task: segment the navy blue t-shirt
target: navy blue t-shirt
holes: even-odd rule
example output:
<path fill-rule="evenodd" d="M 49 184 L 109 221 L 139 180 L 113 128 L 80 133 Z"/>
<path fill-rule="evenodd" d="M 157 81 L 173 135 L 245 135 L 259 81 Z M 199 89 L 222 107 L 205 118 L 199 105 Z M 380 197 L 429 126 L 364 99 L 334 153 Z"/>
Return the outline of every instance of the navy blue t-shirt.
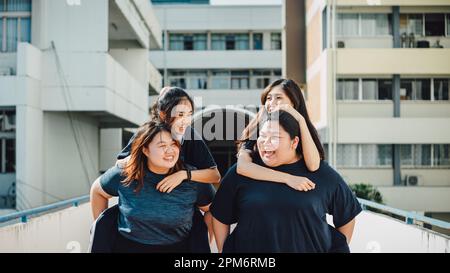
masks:
<path fill-rule="evenodd" d="M 118 228 L 120 233 L 125 237 L 129 239 L 143 244 L 158 245 L 165 245 L 177 243 L 182 241 L 188 237 L 192 226 L 192 222 L 195 206 L 204 206 L 210 204 L 213 198 L 215 191 L 211 184 L 199 183 L 185 180 L 169 193 L 164 193 L 156 190 L 156 185 L 167 175 L 156 174 L 147 169 L 144 179 L 144 185 L 138 194 L 134 192 L 137 182 L 133 182 L 130 186 L 124 186 L 122 182 L 125 178 L 122 174 L 122 170 L 115 165 L 102 175 L 100 179 L 100 183 L 103 190 L 110 195 L 119 197 L 119 207 Z"/>
<path fill-rule="evenodd" d="M 180 153 L 180 158 L 183 163 L 193 166 L 198 169 L 205 169 L 217 167 L 217 165 L 209 149 L 206 144 L 203 140 L 200 134 L 199 135 L 193 127 L 189 126 L 186 130 L 185 134 L 182 140 L 182 145 Z M 134 134 L 130 140 L 125 148 L 118 154 L 117 159 L 121 159 L 125 158 L 130 155 L 131 149 L 132 144 L 137 134 Z"/>
<path fill-rule="evenodd" d="M 346 244 L 345 237 L 326 222 L 326 213 L 332 215 L 335 227 L 340 227 L 346 224 L 361 212 L 361 206 L 352 192 L 340 175 L 325 162 L 321 161 L 319 169 L 315 172 L 308 172 L 303 159 L 294 163 L 281 166 L 272 169 L 298 176 L 304 176 L 315 182 L 316 186 L 314 190 L 306 192 L 295 190 L 284 184 L 254 180 L 237 174 L 235 165 L 229 169 L 222 181 L 210 209 L 212 215 L 221 222 L 228 225 L 237 223 L 236 227 L 225 242 L 223 252 L 246 252 L 268 253 L 281 252 L 329 252 L 336 248 L 336 244 Z M 257 158 L 254 162 L 264 166 L 261 160 Z"/>

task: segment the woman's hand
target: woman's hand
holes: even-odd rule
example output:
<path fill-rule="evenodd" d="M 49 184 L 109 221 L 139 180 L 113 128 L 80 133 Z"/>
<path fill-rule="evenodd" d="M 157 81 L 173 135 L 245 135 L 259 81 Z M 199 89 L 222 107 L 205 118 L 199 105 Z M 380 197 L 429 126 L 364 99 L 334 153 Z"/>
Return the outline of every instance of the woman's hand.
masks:
<path fill-rule="evenodd" d="M 280 104 L 276 106 L 275 107 L 272 111 L 273 112 L 281 110 L 285 111 L 289 113 L 299 122 L 300 122 L 305 119 L 304 118 L 294 107 L 289 104 Z"/>
<path fill-rule="evenodd" d="M 187 174 L 185 170 L 181 170 L 179 171 L 166 177 L 161 181 L 157 184 L 156 189 L 161 192 L 169 193 L 176 187 L 181 184 L 183 180 L 187 179 Z"/>
<path fill-rule="evenodd" d="M 287 185 L 292 188 L 299 191 L 307 191 L 315 189 L 315 183 L 312 182 L 312 181 L 305 177 L 299 176 L 295 176 L 291 175 L 288 181 L 286 181 L 286 185 Z"/>

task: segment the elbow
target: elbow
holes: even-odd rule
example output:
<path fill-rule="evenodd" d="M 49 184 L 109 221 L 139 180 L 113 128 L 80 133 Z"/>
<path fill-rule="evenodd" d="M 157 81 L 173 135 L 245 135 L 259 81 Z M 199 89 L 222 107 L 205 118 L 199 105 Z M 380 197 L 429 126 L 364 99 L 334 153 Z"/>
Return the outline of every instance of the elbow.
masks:
<path fill-rule="evenodd" d="M 314 172 L 318 170 L 320 166 L 320 161 L 319 163 L 311 164 L 313 165 L 308 165 L 308 169 L 310 172 Z"/>
<path fill-rule="evenodd" d="M 218 169 L 219 168 L 215 168 L 214 176 L 213 177 L 212 182 L 216 184 L 219 183 L 220 183 L 221 179 L 221 175 Z"/>
<path fill-rule="evenodd" d="M 310 172 L 314 172 L 318 170 L 320 166 L 320 160 L 315 160 L 315 162 L 311 162 L 306 164 L 308 169 Z"/>

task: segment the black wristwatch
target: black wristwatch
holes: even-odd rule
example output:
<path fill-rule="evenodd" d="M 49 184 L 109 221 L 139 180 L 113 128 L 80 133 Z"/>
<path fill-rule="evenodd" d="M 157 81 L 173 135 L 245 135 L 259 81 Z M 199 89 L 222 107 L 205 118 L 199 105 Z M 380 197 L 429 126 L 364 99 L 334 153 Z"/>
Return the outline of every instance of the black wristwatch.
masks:
<path fill-rule="evenodd" d="M 187 180 L 189 180 L 190 181 L 192 176 L 191 175 L 191 170 L 190 169 L 186 169 L 187 175 Z"/>

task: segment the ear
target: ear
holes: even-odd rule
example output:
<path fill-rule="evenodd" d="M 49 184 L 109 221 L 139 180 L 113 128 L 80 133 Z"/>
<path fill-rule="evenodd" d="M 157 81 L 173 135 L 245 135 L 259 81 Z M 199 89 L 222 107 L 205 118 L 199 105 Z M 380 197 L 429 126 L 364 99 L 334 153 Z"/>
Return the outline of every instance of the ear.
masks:
<path fill-rule="evenodd" d="M 146 157 L 149 157 L 149 151 L 148 147 L 144 147 L 143 146 L 142 151 Z"/>
<path fill-rule="evenodd" d="M 300 139 L 297 135 L 293 140 L 292 147 L 295 151 L 296 150 L 298 145 L 299 145 L 300 141 Z"/>

